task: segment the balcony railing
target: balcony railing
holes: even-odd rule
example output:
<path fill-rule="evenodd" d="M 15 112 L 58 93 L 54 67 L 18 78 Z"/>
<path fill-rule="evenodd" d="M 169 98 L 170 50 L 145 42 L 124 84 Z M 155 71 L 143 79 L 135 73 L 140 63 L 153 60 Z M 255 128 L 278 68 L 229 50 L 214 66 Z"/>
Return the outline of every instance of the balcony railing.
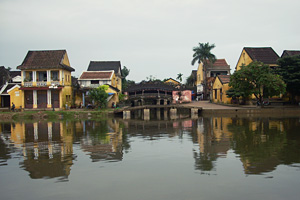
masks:
<path fill-rule="evenodd" d="M 33 86 L 33 82 L 24 82 L 24 87 L 32 87 Z"/>
<path fill-rule="evenodd" d="M 60 81 L 51 81 L 51 85 L 60 85 Z"/>
<path fill-rule="evenodd" d="M 47 86 L 47 82 L 45 81 L 39 81 L 36 83 L 38 87 L 41 86 Z"/>

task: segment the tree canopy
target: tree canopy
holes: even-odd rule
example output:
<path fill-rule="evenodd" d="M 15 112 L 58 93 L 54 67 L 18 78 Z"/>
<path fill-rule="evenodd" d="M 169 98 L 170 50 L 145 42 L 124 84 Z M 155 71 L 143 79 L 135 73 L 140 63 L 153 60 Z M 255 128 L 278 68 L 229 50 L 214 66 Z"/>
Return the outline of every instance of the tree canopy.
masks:
<path fill-rule="evenodd" d="M 130 85 L 135 83 L 135 82 L 131 80 L 127 80 L 126 77 L 129 75 L 130 71 L 125 65 L 121 70 L 122 76 L 122 88 L 125 89 Z"/>
<path fill-rule="evenodd" d="M 279 66 L 275 68 L 275 73 L 280 75 L 286 84 L 287 86 L 287 92 L 289 92 L 292 96 L 292 101 L 294 101 L 294 97 L 297 95 L 300 95 L 300 57 L 299 55 L 297 56 L 290 56 L 282 58 L 278 60 L 278 64 Z"/>
<path fill-rule="evenodd" d="M 106 108 L 107 104 L 108 93 L 106 93 L 106 89 L 107 90 L 109 86 L 107 85 L 102 85 L 89 91 L 89 98 L 94 101 L 94 103 L 98 106 L 102 108 Z"/>
<path fill-rule="evenodd" d="M 199 43 L 199 46 L 193 48 L 194 54 L 193 53 L 193 58 L 191 64 L 193 65 L 197 62 L 199 65 L 202 61 L 205 64 L 207 64 L 207 61 L 211 61 L 209 62 L 214 63 L 216 59 L 216 57 L 213 53 L 212 55 L 211 50 L 216 47 L 214 46 L 216 45 L 212 44 L 210 45 L 208 41 L 207 43 Z"/>
<path fill-rule="evenodd" d="M 178 73 L 177 76 L 177 78 L 176 79 L 180 81 L 181 82 L 182 82 L 182 78 L 183 74 L 182 73 Z"/>
<path fill-rule="evenodd" d="M 240 70 L 234 72 L 231 76 L 229 86 L 233 87 L 232 88 L 227 95 L 228 97 L 241 96 L 246 97 L 252 95 L 254 95 L 259 103 L 263 106 L 263 97 L 270 96 L 280 95 L 280 94 L 285 92 L 286 85 L 279 75 L 273 74 L 269 66 L 264 64 L 260 62 L 253 62 L 246 66 L 242 65 Z"/>

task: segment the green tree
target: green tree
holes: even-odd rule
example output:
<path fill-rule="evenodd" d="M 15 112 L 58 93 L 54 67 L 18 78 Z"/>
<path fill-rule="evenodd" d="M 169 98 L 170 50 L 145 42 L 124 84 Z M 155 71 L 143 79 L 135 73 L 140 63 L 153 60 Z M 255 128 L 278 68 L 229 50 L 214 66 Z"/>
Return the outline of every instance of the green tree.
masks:
<path fill-rule="evenodd" d="M 128 80 L 125 78 L 129 75 L 130 71 L 125 65 L 121 71 L 122 77 L 122 86 L 123 90 L 128 88 L 128 86 L 135 83 L 134 81 Z"/>
<path fill-rule="evenodd" d="M 272 96 L 279 95 L 285 92 L 286 85 L 283 81 L 280 76 L 272 73 L 270 67 L 260 62 L 253 62 L 246 66 L 242 65 L 240 70 L 234 72 L 231 76 L 229 85 L 234 89 L 230 91 L 234 95 L 238 96 L 238 95 L 246 97 L 247 96 L 254 95 L 259 103 L 263 108 L 263 98 L 266 96 Z"/>
<path fill-rule="evenodd" d="M 182 80 L 183 73 L 182 75 L 182 73 L 178 73 L 177 76 L 177 78 L 175 78 L 181 82 Z"/>
<path fill-rule="evenodd" d="M 215 62 L 216 58 L 216 56 L 210 52 L 214 47 L 215 49 L 215 45 L 213 44 L 210 45 L 208 41 L 207 43 L 199 43 L 199 46 L 193 48 L 194 54 L 193 53 L 193 58 L 191 64 L 193 65 L 197 62 L 199 65 L 202 61 L 203 65 L 203 67 L 204 75 L 203 80 L 205 85 L 204 88 L 204 95 L 206 98 L 207 88 L 207 80 L 206 76 L 207 72 L 207 68 L 208 62 L 211 64 Z"/>
<path fill-rule="evenodd" d="M 278 60 L 278 65 L 280 65 L 276 68 L 275 69 L 275 73 L 280 75 L 286 84 L 287 85 L 286 89 L 291 95 L 291 100 L 294 104 L 295 102 L 295 96 L 300 95 L 300 57 L 299 55 L 297 56 L 290 56 L 282 58 Z"/>
<path fill-rule="evenodd" d="M 189 77 L 187 77 L 186 81 L 186 85 L 189 86 L 195 86 L 196 78 L 192 73 Z"/>
<path fill-rule="evenodd" d="M 107 85 L 103 85 L 101 86 L 100 86 L 89 91 L 89 95 L 90 99 L 94 101 L 94 102 L 98 107 L 105 108 L 107 107 L 107 103 L 108 93 L 106 93 L 106 89 L 107 90 L 109 86 Z"/>

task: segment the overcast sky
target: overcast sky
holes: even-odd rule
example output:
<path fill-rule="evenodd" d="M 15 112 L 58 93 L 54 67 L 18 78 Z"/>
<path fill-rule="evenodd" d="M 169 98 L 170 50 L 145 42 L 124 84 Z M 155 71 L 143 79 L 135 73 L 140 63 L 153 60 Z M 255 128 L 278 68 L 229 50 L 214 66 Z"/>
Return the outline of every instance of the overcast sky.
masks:
<path fill-rule="evenodd" d="M 87 68 L 90 61 L 121 61 L 121 65 L 130 69 L 129 79 L 138 82 L 145 79 L 151 75 L 159 79 L 170 78 L 176 79 L 178 73 L 182 73 L 186 79 L 197 66 L 191 66 L 193 49 L 199 42 L 203 43 L 208 42 L 217 46 L 211 51 L 218 58 L 225 58 L 233 71 L 243 47 L 272 47 L 280 57 L 283 50 L 300 50 L 300 0 L 294 0 L 194 0 L 47 0 L 0 0 L 0 66 L 10 67 L 14 70 L 23 60 L 29 50 L 47 50 L 66 49 L 68 54 L 71 65 L 76 70 L 72 74 L 77 77 Z"/>

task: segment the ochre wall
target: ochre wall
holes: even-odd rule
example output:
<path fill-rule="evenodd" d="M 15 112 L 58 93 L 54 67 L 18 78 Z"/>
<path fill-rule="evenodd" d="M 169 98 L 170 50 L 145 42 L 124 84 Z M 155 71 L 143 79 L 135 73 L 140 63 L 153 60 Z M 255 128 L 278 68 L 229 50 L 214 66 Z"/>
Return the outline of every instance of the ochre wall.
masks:
<path fill-rule="evenodd" d="M 240 56 L 240 57 L 236 66 L 236 70 L 240 70 L 240 65 L 241 67 L 244 63 L 244 65 L 248 65 L 253 61 L 244 49 L 243 50 Z"/>
<path fill-rule="evenodd" d="M 226 91 L 230 88 L 229 85 L 230 84 L 222 84 L 219 78 L 220 77 L 217 77 L 213 85 L 213 97 L 212 101 L 216 103 L 221 103 L 230 104 L 231 102 L 231 98 L 228 98 L 226 95 Z M 222 102 L 221 99 L 221 94 L 220 92 L 222 88 Z M 216 98 L 215 90 L 217 90 L 217 96 Z"/>
<path fill-rule="evenodd" d="M 12 101 L 15 105 L 15 108 L 18 109 L 22 108 L 20 107 L 24 108 L 22 104 L 23 96 L 22 98 L 23 94 L 23 91 L 19 90 L 18 86 L 17 88 L 16 86 L 14 89 L 8 92 L 8 93 L 10 96 L 10 108 L 12 105 Z"/>
<path fill-rule="evenodd" d="M 200 63 L 197 70 L 197 78 L 196 85 L 198 85 L 202 84 L 204 80 L 203 79 L 203 63 Z"/>

